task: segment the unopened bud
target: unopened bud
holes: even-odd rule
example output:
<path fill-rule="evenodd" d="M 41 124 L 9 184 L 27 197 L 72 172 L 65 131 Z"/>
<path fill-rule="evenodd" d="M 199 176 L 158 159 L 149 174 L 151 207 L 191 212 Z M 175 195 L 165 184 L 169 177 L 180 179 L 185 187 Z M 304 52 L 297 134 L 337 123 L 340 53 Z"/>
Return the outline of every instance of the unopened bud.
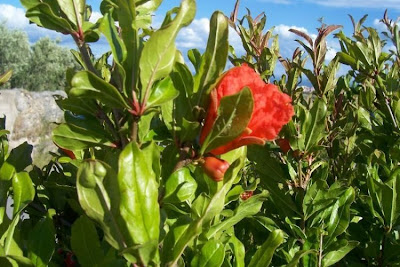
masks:
<path fill-rule="evenodd" d="M 213 180 L 217 182 L 222 181 L 224 177 L 225 172 L 226 172 L 230 165 L 228 162 L 218 158 L 211 156 L 207 157 L 204 157 L 204 162 L 202 163 L 202 167 L 205 173 Z"/>
<path fill-rule="evenodd" d="M 278 139 L 277 141 L 280 148 L 283 153 L 286 153 L 291 150 L 291 148 L 289 140 L 285 139 Z"/>

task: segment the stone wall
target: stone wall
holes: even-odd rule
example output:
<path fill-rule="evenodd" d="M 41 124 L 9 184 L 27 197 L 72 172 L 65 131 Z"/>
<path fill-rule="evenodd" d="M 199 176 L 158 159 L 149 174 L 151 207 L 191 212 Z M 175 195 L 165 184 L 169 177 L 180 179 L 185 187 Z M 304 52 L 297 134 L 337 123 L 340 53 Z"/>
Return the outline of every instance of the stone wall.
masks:
<path fill-rule="evenodd" d="M 6 129 L 10 131 L 9 140 L 11 149 L 26 141 L 34 146 L 33 153 L 34 163 L 40 166 L 44 164 L 50 157 L 49 151 L 53 151 L 57 150 L 51 140 L 51 132 L 55 125 L 63 121 L 63 113 L 54 100 L 54 95 L 60 95 L 65 96 L 65 92 L 61 91 L 47 92 L 31 92 L 21 89 L 11 89 L 7 90 L 0 90 L 0 117 L 6 116 Z"/>

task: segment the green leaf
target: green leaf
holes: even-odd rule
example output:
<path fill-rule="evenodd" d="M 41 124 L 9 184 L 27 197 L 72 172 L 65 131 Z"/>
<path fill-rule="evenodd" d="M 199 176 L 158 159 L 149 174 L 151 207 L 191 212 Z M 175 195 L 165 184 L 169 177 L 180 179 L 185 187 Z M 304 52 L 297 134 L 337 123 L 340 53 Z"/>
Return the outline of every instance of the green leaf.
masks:
<path fill-rule="evenodd" d="M 76 220 L 72 226 L 71 233 L 71 245 L 72 249 L 77 257 L 80 265 L 84 267 L 96 266 L 100 264 L 104 257 L 96 230 L 95 225 L 86 216 L 82 216 Z"/>
<path fill-rule="evenodd" d="M 225 254 L 225 250 L 224 245 L 220 242 L 213 239 L 208 241 L 207 241 L 201 249 L 199 254 L 196 254 L 191 263 L 191 266 L 196 267 L 204 267 L 211 266 L 220 267 L 222 264 L 224 260 Z"/>
<path fill-rule="evenodd" d="M 193 65 L 195 69 L 196 73 L 198 73 L 201 65 L 202 59 L 201 55 L 198 49 L 189 49 L 187 53 L 188 58 Z"/>
<path fill-rule="evenodd" d="M 211 238 L 216 234 L 225 231 L 233 226 L 239 222 L 243 219 L 257 214 L 260 210 L 264 201 L 265 201 L 269 193 L 263 192 L 263 193 L 253 196 L 249 199 L 241 203 L 235 210 L 233 216 L 230 217 L 218 224 L 213 225 L 207 233 L 206 235 L 207 239 Z"/>
<path fill-rule="evenodd" d="M 273 256 L 275 251 L 284 241 L 284 234 L 282 230 L 273 230 L 275 231 L 271 232 L 268 238 L 263 244 L 256 252 L 251 259 L 250 264 L 249 262 L 249 267 L 266 267 L 270 265 Z"/>
<path fill-rule="evenodd" d="M 164 266 L 169 262 L 173 260 L 173 253 L 170 251 L 174 251 L 177 243 L 183 236 L 188 234 L 187 233 L 188 230 L 194 230 L 189 228 L 193 220 L 190 217 L 186 216 L 182 216 L 184 217 L 179 217 L 177 221 L 172 225 L 165 238 L 163 243 L 162 254 L 162 266 Z M 193 236 L 197 233 L 192 233 Z"/>
<path fill-rule="evenodd" d="M 325 101 L 317 98 L 314 102 L 312 107 L 310 111 L 310 114 L 312 118 L 309 125 L 304 129 L 305 133 L 305 151 L 309 151 L 320 141 L 323 136 L 327 111 L 327 107 Z"/>
<path fill-rule="evenodd" d="M 14 195 L 14 210 L 13 212 L 14 216 L 15 216 L 21 212 L 29 203 L 33 201 L 35 194 L 35 190 L 33 186 L 32 180 L 27 172 L 21 172 L 16 174 L 15 174 L 13 178 L 12 183 Z"/>
<path fill-rule="evenodd" d="M 127 50 L 125 45 L 118 33 L 115 23 L 110 13 L 106 13 L 103 17 L 100 24 L 99 29 L 104 35 L 106 38 L 110 46 L 112 52 L 113 58 L 117 63 L 122 64 L 122 62 L 126 59 L 127 55 Z"/>
<path fill-rule="evenodd" d="M 7 258 L 12 264 L 13 267 L 34 267 L 35 265 L 27 258 L 22 256 L 8 255 Z M 0 266 L 4 266 L 1 263 L 1 259 L 0 262 Z M 7 266 L 6 264 L 5 266 Z"/>
<path fill-rule="evenodd" d="M 245 265 L 245 248 L 242 242 L 234 236 L 233 236 L 229 239 L 229 243 L 232 248 L 234 256 L 235 256 L 233 262 L 235 267 L 244 267 Z"/>
<path fill-rule="evenodd" d="M 202 154 L 206 153 L 235 139 L 245 130 L 251 118 L 253 110 L 253 98 L 251 90 L 246 87 L 236 94 L 223 97 L 220 102 L 220 106 L 218 108 L 217 117 L 213 126 L 205 141 L 203 142 L 201 150 Z"/>
<path fill-rule="evenodd" d="M 65 14 L 69 21 L 71 21 L 77 28 L 75 29 L 78 29 L 78 27 L 82 27 L 83 22 L 83 18 L 86 6 L 85 0 L 57 0 L 58 3 L 62 12 Z"/>
<path fill-rule="evenodd" d="M 6 206 L 8 197 L 8 193 L 11 185 L 11 181 L 6 181 L 0 180 L 0 225 L 2 225 L 4 221 L 4 217 L 6 212 Z"/>
<path fill-rule="evenodd" d="M 71 88 L 69 92 L 69 95 L 74 97 L 87 98 L 95 100 L 98 100 L 111 108 L 121 108 L 130 109 L 130 106 L 126 102 L 119 91 L 112 85 L 108 83 L 89 71 L 81 71 L 76 73 L 72 79 L 71 84 Z"/>
<path fill-rule="evenodd" d="M 38 3 L 33 7 L 29 8 L 26 12 L 26 17 L 31 21 L 41 27 L 47 28 L 48 29 L 57 31 L 63 33 L 71 33 L 75 32 L 67 20 L 55 14 L 55 10 L 52 10 L 49 4 L 45 3 Z"/>
<path fill-rule="evenodd" d="M 105 145 L 103 146 L 115 147 L 115 146 L 110 139 L 110 135 L 106 134 L 104 130 L 100 131 L 94 131 L 93 129 L 85 127 L 85 128 L 75 126 L 75 125 L 65 123 L 60 125 L 53 130 L 53 141 L 59 146 L 66 149 L 73 150 L 80 150 L 91 147 Z"/>
<path fill-rule="evenodd" d="M 278 208 L 285 216 L 292 217 L 298 215 L 303 215 L 301 213 L 289 194 L 287 194 L 287 187 L 280 187 L 279 184 L 286 184 L 286 177 L 284 172 L 279 162 L 269 154 L 270 152 L 263 147 L 259 146 L 248 146 L 248 159 L 256 163 L 256 171 L 260 176 L 260 183 L 263 187 L 267 189 L 271 195 L 270 199 Z"/>
<path fill-rule="evenodd" d="M 336 237 L 341 234 L 346 230 L 349 225 L 350 221 L 350 207 L 353 202 L 355 198 L 355 190 L 350 186 L 345 192 L 335 203 L 331 212 L 329 220 L 327 227 L 328 237 L 325 244 L 329 244 Z"/>
<path fill-rule="evenodd" d="M 299 250 L 301 251 L 297 251 L 291 260 L 286 266 L 287 267 L 294 267 L 299 266 L 299 262 L 301 258 L 309 254 L 317 254 L 317 251 L 315 250 Z"/>
<path fill-rule="evenodd" d="M 156 84 L 152 90 L 151 94 L 148 100 L 147 105 L 148 108 L 153 107 L 159 106 L 163 104 L 176 98 L 179 94 L 179 92 L 174 86 L 171 79 L 167 77 L 168 78 L 165 78 L 161 81 Z"/>
<path fill-rule="evenodd" d="M 11 150 L 10 154 L 6 160 L 0 168 L 0 180 L 6 181 L 11 179 L 15 173 L 24 171 L 23 170 L 27 167 L 32 164 L 32 160 L 31 155 L 33 148 L 33 146 L 28 144 L 29 143 L 25 142 L 24 143 L 15 148 Z"/>
<path fill-rule="evenodd" d="M 195 193 L 197 188 L 197 184 L 190 172 L 189 168 L 184 167 L 174 172 L 167 180 L 165 186 L 165 194 L 163 202 L 174 203 L 180 203 L 189 200 L 193 197 Z"/>
<path fill-rule="evenodd" d="M 200 234 L 203 226 L 209 224 L 210 221 L 223 210 L 224 206 L 224 200 L 226 195 L 229 191 L 232 185 L 233 181 L 235 177 L 233 173 L 240 164 L 240 160 L 237 160 L 231 164 L 225 175 L 224 179 L 224 183 L 221 188 L 217 191 L 211 199 L 208 199 L 206 195 L 203 193 L 197 198 L 193 204 L 192 209 L 194 214 L 195 220 L 190 223 L 190 224 L 183 234 L 179 236 L 179 238 L 175 240 L 175 245 L 172 251 L 167 259 L 168 263 L 168 266 L 175 266 L 186 247 L 196 236 Z"/>
<path fill-rule="evenodd" d="M 194 0 L 183 0 L 175 17 L 172 21 L 155 32 L 151 36 L 145 44 L 139 61 L 140 75 L 140 79 L 143 90 L 141 94 L 141 100 L 145 102 L 150 95 L 153 83 L 158 80 L 167 76 L 172 70 L 174 64 L 176 47 L 175 46 L 175 39 L 180 29 L 185 26 L 189 25 L 195 16 L 196 4 Z"/>
<path fill-rule="evenodd" d="M 2 85 L 6 83 L 11 77 L 13 72 L 12 70 L 8 70 L 8 71 L 0 75 L 0 85 Z"/>
<path fill-rule="evenodd" d="M 228 42 L 229 26 L 227 17 L 221 11 L 215 11 L 210 20 L 210 30 L 206 50 L 202 58 L 200 68 L 195 80 L 194 92 L 199 92 L 198 99 L 198 104 L 206 100 L 205 96 L 209 94 L 211 87 L 217 80 L 221 73 L 224 71 L 227 59 L 229 46 Z"/>
<path fill-rule="evenodd" d="M 370 114 L 367 110 L 362 107 L 360 107 L 357 109 L 357 113 L 358 121 L 359 122 L 361 127 L 370 130 L 372 130 L 372 126 L 371 121 Z"/>
<path fill-rule="evenodd" d="M 336 263 L 342 259 L 344 257 L 353 249 L 359 245 L 359 242 L 355 241 L 340 240 L 340 241 L 336 242 L 338 243 L 333 245 L 334 249 L 328 249 L 325 254 L 322 260 L 322 266 L 325 267 L 330 266 Z"/>
<path fill-rule="evenodd" d="M 308 188 L 304 197 L 302 206 L 303 206 L 304 219 L 306 220 L 315 213 L 319 211 L 327 206 L 333 202 L 333 199 L 327 197 L 328 185 L 326 181 L 318 180 L 313 183 L 311 187 Z M 333 196 L 334 199 L 337 196 Z"/>
<path fill-rule="evenodd" d="M 64 110 L 67 110 L 74 113 L 78 115 L 93 116 L 93 114 L 96 114 L 97 109 L 94 102 L 90 103 L 87 100 L 78 98 L 66 98 L 64 99 L 56 100 L 57 104 Z"/>
<path fill-rule="evenodd" d="M 120 212 L 128 232 L 127 241 L 128 247 L 148 244 L 152 247 L 146 247 L 148 257 L 140 259 L 141 263 L 147 265 L 149 261 L 158 258 L 158 249 L 159 227 L 160 217 L 158 199 L 158 178 L 152 167 L 153 159 L 148 157 L 149 150 L 155 149 L 153 145 L 141 150 L 135 142 L 130 142 L 120 154 L 119 163 L 118 181 L 120 190 L 122 193 L 120 199 Z M 145 256 L 141 254 L 139 247 L 139 257 Z"/>
<path fill-rule="evenodd" d="M 56 243 L 56 235 L 54 226 L 52 218 L 48 215 L 40 220 L 39 220 L 33 228 L 29 235 L 28 244 L 28 253 L 29 257 L 35 266 L 48 266 L 54 252 Z"/>
<path fill-rule="evenodd" d="M 115 179 L 116 175 L 111 168 L 98 161 L 88 160 L 90 161 L 84 161 L 79 167 L 77 175 L 77 189 L 79 202 L 86 215 L 97 222 L 104 232 L 104 237 L 110 245 L 117 249 L 121 249 L 126 248 L 126 242 L 121 227 L 117 222 L 119 217 L 119 208 L 114 206 L 118 204 L 119 194 L 119 190 L 115 188 L 116 184 L 115 182 L 107 184 L 106 181 L 111 179 Z M 106 180 L 104 184 L 102 180 Z"/>

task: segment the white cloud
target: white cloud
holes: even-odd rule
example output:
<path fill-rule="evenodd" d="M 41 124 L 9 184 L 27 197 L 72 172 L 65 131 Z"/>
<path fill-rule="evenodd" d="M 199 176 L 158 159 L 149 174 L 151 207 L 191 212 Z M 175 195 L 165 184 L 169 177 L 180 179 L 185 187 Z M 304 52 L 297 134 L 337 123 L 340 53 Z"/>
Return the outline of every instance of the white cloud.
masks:
<path fill-rule="evenodd" d="M 205 49 L 207 42 L 209 31 L 209 19 L 205 18 L 195 19 L 189 26 L 182 29 L 179 33 L 177 37 L 176 43 L 178 48 L 192 48 Z"/>
<path fill-rule="evenodd" d="M 90 22 L 95 23 L 96 23 L 98 19 L 102 17 L 102 14 L 100 12 L 94 11 L 93 11 L 89 20 Z"/>
<path fill-rule="evenodd" d="M 337 52 L 336 49 L 333 48 L 328 46 L 328 47 L 325 59 L 326 61 L 330 61 L 335 57 Z"/>
<path fill-rule="evenodd" d="M 275 26 L 274 31 L 275 34 L 278 34 L 280 39 L 293 40 L 301 38 L 295 34 L 289 31 L 290 29 L 294 29 L 305 33 L 311 37 L 313 39 L 317 38 L 315 34 L 310 34 L 308 30 L 306 28 L 302 27 L 285 25 L 284 24 L 280 24 L 280 25 Z"/>
<path fill-rule="evenodd" d="M 29 21 L 25 16 L 25 12 L 23 9 L 15 7 L 11 5 L 5 4 L 0 4 L 0 20 L 5 22 L 9 27 L 14 28 L 24 28 L 28 26 L 29 25 Z"/>

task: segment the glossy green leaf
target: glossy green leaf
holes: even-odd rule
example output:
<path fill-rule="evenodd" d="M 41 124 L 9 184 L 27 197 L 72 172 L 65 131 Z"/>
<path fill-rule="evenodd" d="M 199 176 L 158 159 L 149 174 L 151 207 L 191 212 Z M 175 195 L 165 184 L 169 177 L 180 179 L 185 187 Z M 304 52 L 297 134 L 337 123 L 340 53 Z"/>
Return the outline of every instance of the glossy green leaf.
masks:
<path fill-rule="evenodd" d="M 116 147 L 111 141 L 109 136 L 103 131 L 94 131 L 89 128 L 83 128 L 74 126 L 74 125 L 63 123 L 55 128 L 53 131 L 53 141 L 59 146 L 71 150 L 79 150 L 91 147 L 98 146 L 102 146 Z"/>
<path fill-rule="evenodd" d="M 4 220 L 4 217 L 6 213 L 6 207 L 8 196 L 8 192 L 10 188 L 11 184 L 11 181 L 6 181 L 0 180 L 0 225 L 2 225 Z"/>
<path fill-rule="evenodd" d="M 56 244 L 56 234 L 54 225 L 52 220 L 49 215 L 43 218 L 36 223 L 29 235 L 28 246 L 28 255 L 32 262 L 36 266 L 48 266 L 54 252 Z"/>
<path fill-rule="evenodd" d="M 232 236 L 229 240 L 229 244 L 231 245 L 233 252 L 234 257 L 233 264 L 234 267 L 244 267 L 245 265 L 245 248 L 242 242 L 234 236 Z"/>
<path fill-rule="evenodd" d="M 31 179 L 28 173 L 26 172 L 20 172 L 16 174 L 15 174 L 12 180 L 12 183 L 14 195 L 13 197 L 14 201 L 14 209 L 13 213 L 15 217 L 20 211 L 24 209 L 29 203 L 33 201 L 35 194 L 35 190 Z"/>
<path fill-rule="evenodd" d="M 196 236 L 200 234 L 202 229 L 203 225 L 207 225 L 211 220 L 223 210 L 224 206 L 224 202 L 225 196 L 231 188 L 234 177 L 233 172 L 238 165 L 240 165 L 239 159 L 232 163 L 226 173 L 224 178 L 224 182 L 221 188 L 215 193 L 211 199 L 207 198 L 204 193 L 199 196 L 194 202 L 192 207 L 192 211 L 194 214 L 195 220 L 191 222 L 187 229 L 175 242 L 174 248 L 168 260 L 168 266 L 175 266 L 186 247 Z"/>
<path fill-rule="evenodd" d="M 263 193 L 253 196 L 249 199 L 241 203 L 235 210 L 233 216 L 230 217 L 222 221 L 221 223 L 213 225 L 207 233 L 206 236 L 209 239 L 213 237 L 216 234 L 226 230 L 230 228 L 239 222 L 243 219 L 257 214 L 260 210 L 264 201 L 265 201 L 269 193 L 263 192 Z"/>
<path fill-rule="evenodd" d="M 132 142 L 121 152 L 119 160 L 119 166 L 118 179 L 119 187 L 122 193 L 120 199 L 120 212 L 128 232 L 129 236 L 126 236 L 128 247 L 135 245 L 136 246 L 148 244 L 151 247 L 146 247 L 146 254 L 149 256 L 141 259 L 143 264 L 148 264 L 148 260 L 155 260 L 158 256 L 158 249 L 159 227 L 160 217 L 158 199 L 158 178 L 152 167 L 153 163 L 153 159 L 148 157 L 149 150 L 155 149 L 153 145 L 141 150 L 136 143 Z M 139 247 L 138 251 L 139 257 L 142 257 L 141 252 Z"/>
<path fill-rule="evenodd" d="M 353 202 L 355 198 L 355 190 L 350 186 L 345 192 L 335 203 L 331 212 L 329 220 L 327 226 L 328 237 L 326 243 L 328 244 L 336 237 L 341 234 L 346 230 L 349 225 L 350 221 L 350 207 Z"/>
<path fill-rule="evenodd" d="M 201 65 L 202 59 L 202 57 L 198 49 L 190 49 L 187 53 L 188 58 L 193 65 L 195 69 L 196 73 L 198 73 Z"/>
<path fill-rule="evenodd" d="M 159 106 L 165 103 L 174 99 L 179 95 L 179 91 L 175 88 L 170 78 L 164 78 L 163 80 L 157 83 L 154 87 L 148 100 L 147 105 L 148 108 L 153 107 Z"/>
<path fill-rule="evenodd" d="M 22 256 L 8 255 L 7 258 L 9 262 L 11 262 L 13 267 L 34 267 L 35 265 L 27 258 Z M 3 266 L 1 263 L 2 263 L 0 259 L 0 265 Z M 5 266 L 7 266 L 6 264 Z"/>
<path fill-rule="evenodd" d="M 317 251 L 315 250 L 299 250 L 301 251 L 297 251 L 291 260 L 286 266 L 287 267 L 294 267 L 299 266 L 299 262 L 301 258 L 309 254 L 317 254 Z"/>
<path fill-rule="evenodd" d="M 118 204 L 119 195 L 119 191 L 111 186 L 106 187 L 103 181 L 107 175 L 113 179 L 115 179 L 116 175 L 111 169 L 106 167 L 103 163 L 96 161 L 90 160 L 88 161 L 84 161 L 79 167 L 77 175 L 77 189 L 79 202 L 82 208 L 85 212 L 87 216 L 96 221 L 103 231 L 105 239 L 116 249 L 122 249 L 126 247 L 126 242 L 121 227 L 117 222 L 119 217 L 119 211 L 115 204 Z M 111 184 L 115 186 L 115 182 Z"/>
<path fill-rule="evenodd" d="M 248 146 L 248 159 L 256 163 L 255 169 L 260 175 L 260 183 L 263 187 L 267 189 L 271 195 L 270 199 L 279 209 L 286 216 L 292 217 L 296 215 L 301 215 L 301 213 L 289 194 L 286 193 L 286 187 L 281 188 L 278 184 L 286 183 L 286 179 L 285 174 L 280 164 L 276 159 L 271 157 L 270 152 L 264 148 L 260 146 Z"/>
<path fill-rule="evenodd" d="M 127 49 L 126 59 L 122 63 L 124 69 L 126 73 L 126 80 L 125 85 L 126 93 L 129 93 L 138 86 L 139 66 L 139 58 L 142 44 L 140 38 L 140 28 L 146 29 L 150 27 L 153 14 L 152 14 L 158 7 L 161 3 L 161 0 L 146 0 L 142 1 L 134 0 L 115 0 L 114 2 L 117 6 L 115 13 L 117 16 L 113 19 L 118 19 L 119 25 L 121 29 L 121 37 Z"/>
<path fill-rule="evenodd" d="M 64 110 L 67 110 L 74 113 L 78 115 L 93 116 L 93 114 L 96 114 L 97 109 L 94 102 L 92 103 L 88 102 L 86 99 L 74 98 L 64 98 L 66 99 L 56 100 L 57 104 Z"/>
<path fill-rule="evenodd" d="M 55 14 L 55 10 L 52 10 L 49 4 L 41 2 L 30 8 L 26 12 L 26 17 L 31 21 L 39 26 L 52 30 L 64 33 L 70 33 L 75 32 L 67 20 Z"/>
<path fill-rule="evenodd" d="M 279 230 L 273 230 L 275 231 L 271 232 L 268 238 L 263 244 L 256 252 L 253 256 L 249 264 L 249 267 L 266 267 L 270 265 L 273 256 L 275 251 L 284 241 L 284 235 L 283 231 Z"/>
<path fill-rule="evenodd" d="M 27 167 L 32 164 L 32 160 L 31 155 L 33 148 L 33 146 L 25 142 L 20 145 L 12 150 L 6 160 L 0 168 L 0 180 L 6 181 L 11 179 L 15 173 L 24 171 L 23 170 Z"/>
<path fill-rule="evenodd" d="M 202 57 L 200 68 L 196 76 L 194 88 L 194 92 L 199 92 L 198 99 L 198 104 L 206 100 L 205 96 L 209 94 L 211 87 L 217 80 L 222 72 L 224 71 L 227 59 L 229 44 L 228 45 L 229 26 L 227 17 L 221 11 L 215 11 L 210 20 L 210 30 L 206 50 Z"/>
<path fill-rule="evenodd" d="M 183 0 L 176 15 L 172 21 L 152 34 L 150 38 L 145 44 L 139 61 L 140 75 L 140 79 L 143 90 L 140 98 L 145 101 L 150 96 L 153 83 L 158 80 L 167 76 L 172 70 L 175 59 L 175 39 L 178 33 L 181 28 L 190 24 L 195 15 L 196 5 L 194 0 Z"/>
<path fill-rule="evenodd" d="M 165 265 L 169 262 L 173 260 L 174 254 L 173 252 L 178 241 L 185 235 L 187 235 L 187 231 L 193 229 L 188 229 L 192 222 L 191 218 L 187 216 L 184 216 L 179 218 L 178 219 L 171 227 L 165 238 L 163 243 L 162 254 L 162 261 L 163 265 Z M 191 234 L 195 236 L 196 233 Z"/>
<path fill-rule="evenodd" d="M 220 102 L 217 113 L 217 117 L 213 126 L 202 145 L 201 152 L 206 153 L 233 140 L 243 133 L 247 126 L 249 121 L 250 121 L 253 110 L 253 97 L 250 89 L 246 87 L 236 94 L 223 97 Z"/>
<path fill-rule="evenodd" d="M 305 148 L 307 152 L 316 145 L 317 145 L 323 136 L 323 134 L 325 127 L 325 123 L 327 111 L 327 107 L 325 101 L 317 98 L 314 102 L 312 107 L 310 111 L 310 114 L 312 118 L 309 125 L 305 128 Z"/>
<path fill-rule="evenodd" d="M 101 248 L 99 239 L 96 230 L 95 226 L 87 216 L 82 216 L 76 220 L 72 226 L 71 233 L 71 245 L 72 249 L 77 257 L 80 265 L 84 267 L 96 266 L 100 264 L 104 257 L 103 252 Z"/>
<path fill-rule="evenodd" d="M 165 193 L 164 197 L 163 202 L 178 203 L 186 201 L 194 197 L 197 188 L 197 184 L 190 172 L 189 168 L 184 167 L 174 172 L 167 180 L 165 186 Z"/>
<path fill-rule="evenodd" d="M 357 109 L 357 113 L 358 121 L 359 122 L 361 127 L 370 130 L 372 130 L 372 126 L 370 117 L 370 113 L 365 109 L 362 107 L 361 107 Z"/>
<path fill-rule="evenodd" d="M 22 248 L 19 248 L 18 244 L 16 244 L 14 237 L 16 228 L 20 220 L 20 216 L 14 216 L 12 220 L 0 241 L 5 245 L 1 248 L 5 248 L 4 249 L 2 254 L 6 255 L 19 254 L 18 251 L 20 252 Z"/>
<path fill-rule="evenodd" d="M 303 205 L 303 211 L 305 219 L 307 219 L 315 213 L 324 208 L 333 202 L 333 199 L 327 197 L 328 185 L 326 181 L 316 180 L 308 189 L 304 197 L 302 207 Z M 337 196 L 333 196 L 334 199 Z"/>
<path fill-rule="evenodd" d="M 322 260 L 322 266 L 325 267 L 330 266 L 336 263 L 342 259 L 344 257 L 353 249 L 359 245 L 359 242 L 355 241 L 340 240 L 337 244 L 334 245 L 335 248 L 333 250 L 332 248 L 327 251 Z"/>
<path fill-rule="evenodd" d="M 122 64 L 122 62 L 126 59 L 127 55 L 127 50 L 125 45 L 121 39 L 118 32 L 116 27 L 115 22 L 110 13 L 106 13 L 103 17 L 100 24 L 99 29 L 104 35 L 106 37 L 109 44 L 112 52 L 113 58 L 117 63 Z"/>
<path fill-rule="evenodd" d="M 191 266 L 196 267 L 204 267 L 211 266 L 220 267 L 222 264 L 224 260 L 225 254 L 225 250 L 224 245 L 220 242 L 213 239 L 212 239 L 208 241 L 207 241 L 201 249 L 199 253 L 200 254 L 196 254 L 191 263 Z"/>
<path fill-rule="evenodd" d="M 71 88 L 69 92 L 69 95 L 74 97 L 87 98 L 95 100 L 98 100 L 104 104 L 112 108 L 123 108 L 130 109 L 130 107 L 124 99 L 119 91 L 112 85 L 106 82 L 89 71 L 80 71 L 73 76 L 71 83 Z"/>
<path fill-rule="evenodd" d="M 78 27 L 82 27 L 84 14 L 86 6 L 85 0 L 57 0 L 58 3 L 62 12 L 65 14 L 69 21 L 71 21 L 77 28 L 75 29 L 78 29 Z"/>

